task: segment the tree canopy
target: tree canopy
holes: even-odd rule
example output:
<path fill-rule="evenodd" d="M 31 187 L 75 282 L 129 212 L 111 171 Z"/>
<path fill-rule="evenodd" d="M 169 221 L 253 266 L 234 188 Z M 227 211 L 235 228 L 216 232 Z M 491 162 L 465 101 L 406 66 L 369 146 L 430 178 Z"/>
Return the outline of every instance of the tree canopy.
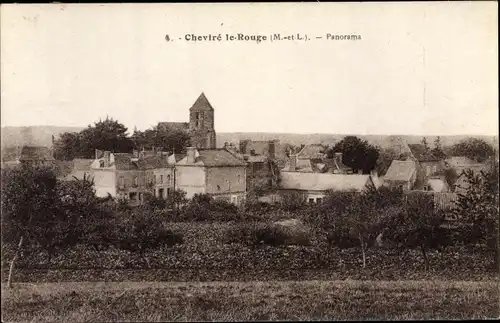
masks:
<path fill-rule="evenodd" d="M 127 133 L 128 129 L 122 124 L 112 118 L 108 117 L 104 120 L 100 120 L 84 129 L 78 133 L 63 133 L 60 137 L 54 144 L 54 154 L 57 159 L 66 160 L 71 160 L 75 158 L 94 158 L 96 149 L 124 153 L 131 152 L 134 147 L 134 143 Z"/>
<path fill-rule="evenodd" d="M 464 156 L 469 158 L 478 162 L 482 162 L 486 161 L 489 157 L 493 156 L 494 152 L 493 147 L 485 141 L 481 139 L 475 138 L 467 138 L 452 146 L 450 153 L 454 156 Z"/>
<path fill-rule="evenodd" d="M 327 150 L 327 155 L 330 159 L 335 152 L 342 152 L 342 163 L 348 167 L 352 168 L 353 172 L 357 172 L 360 170 L 364 173 L 368 173 L 376 167 L 379 156 L 379 152 L 377 148 L 371 145 L 366 141 L 354 136 L 347 136 L 339 142 L 331 149 Z"/>

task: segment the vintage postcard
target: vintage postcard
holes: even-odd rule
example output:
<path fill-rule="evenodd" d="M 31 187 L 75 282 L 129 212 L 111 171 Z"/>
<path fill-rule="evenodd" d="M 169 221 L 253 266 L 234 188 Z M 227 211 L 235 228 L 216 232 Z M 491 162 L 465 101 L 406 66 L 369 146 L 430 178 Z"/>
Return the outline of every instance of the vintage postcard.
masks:
<path fill-rule="evenodd" d="M 0 6 L 1 50 L 1 108 L 2 322 L 216 321 L 489 319 L 499 317 L 498 98 L 498 2 L 469 2 L 100 4 L 13 4 Z"/>

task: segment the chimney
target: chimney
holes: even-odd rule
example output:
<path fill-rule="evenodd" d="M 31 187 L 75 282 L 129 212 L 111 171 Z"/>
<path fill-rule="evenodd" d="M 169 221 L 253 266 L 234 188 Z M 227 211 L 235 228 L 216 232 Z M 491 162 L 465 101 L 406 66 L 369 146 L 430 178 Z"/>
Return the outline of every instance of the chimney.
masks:
<path fill-rule="evenodd" d="M 289 170 L 291 171 L 295 171 L 297 167 L 297 155 L 295 154 L 291 154 L 290 157 L 290 165 Z"/>
<path fill-rule="evenodd" d="M 187 158 L 187 163 L 190 164 L 195 163 L 196 159 L 196 148 L 194 147 L 188 147 L 187 150 L 186 154 Z"/>
<path fill-rule="evenodd" d="M 110 151 L 104 151 L 103 156 L 104 163 L 104 167 L 109 167 L 110 163 Z"/>
<path fill-rule="evenodd" d="M 370 173 L 372 177 L 378 178 L 376 177 L 378 177 L 378 173 L 374 168 Z"/>
<path fill-rule="evenodd" d="M 358 175 L 362 175 L 363 174 L 363 170 L 359 169 L 358 171 Z"/>
<path fill-rule="evenodd" d="M 276 148 L 275 141 L 271 141 L 273 140 L 269 141 L 268 154 L 270 159 L 275 159 L 275 150 Z"/>

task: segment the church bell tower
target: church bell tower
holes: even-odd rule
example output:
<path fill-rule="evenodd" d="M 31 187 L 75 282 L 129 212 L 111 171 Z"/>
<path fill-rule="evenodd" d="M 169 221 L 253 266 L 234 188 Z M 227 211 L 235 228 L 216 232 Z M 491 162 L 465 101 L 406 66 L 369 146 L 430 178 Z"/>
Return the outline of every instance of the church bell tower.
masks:
<path fill-rule="evenodd" d="M 190 109 L 190 114 L 189 129 L 191 142 L 191 146 L 203 149 L 216 149 L 216 133 L 214 127 L 214 110 L 205 95 L 202 92 L 201 94 Z"/>

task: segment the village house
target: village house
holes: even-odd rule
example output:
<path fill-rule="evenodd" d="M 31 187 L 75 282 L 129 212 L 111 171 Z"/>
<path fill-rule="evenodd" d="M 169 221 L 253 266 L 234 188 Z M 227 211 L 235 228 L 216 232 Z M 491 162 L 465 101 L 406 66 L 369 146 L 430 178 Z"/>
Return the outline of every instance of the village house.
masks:
<path fill-rule="evenodd" d="M 415 161 L 411 160 L 393 160 L 391 164 L 384 177 L 384 185 L 391 188 L 398 188 L 404 191 L 412 190 L 414 186 L 417 179 L 417 166 Z"/>
<path fill-rule="evenodd" d="M 101 152 L 97 151 L 96 157 L 91 166 L 97 197 L 105 197 L 109 195 L 115 198 L 123 198 L 129 200 L 131 205 L 137 205 L 143 202 L 145 193 L 149 193 L 166 198 L 173 187 L 173 165 L 168 163 L 169 155 L 164 153 L 153 156 L 146 156 L 143 153 L 135 152 L 131 154 L 123 153 L 112 153 L 108 151 Z"/>
<path fill-rule="evenodd" d="M 371 175 L 347 174 L 315 173 L 307 172 L 303 172 L 281 171 L 280 191 L 283 193 L 292 192 L 290 191 L 303 193 L 308 203 L 321 203 L 328 191 L 356 191 L 361 193 L 366 190 L 371 186 L 375 186 Z"/>
<path fill-rule="evenodd" d="M 292 192 L 300 192 L 304 194 L 308 203 L 320 203 L 328 191 L 353 191 L 362 192 L 370 187 L 379 188 L 378 180 L 374 181 L 375 174 L 368 175 L 347 173 L 345 165 L 342 164 L 342 154 L 338 153 L 329 163 L 322 162 L 318 163 L 307 155 L 301 158 L 296 154 L 291 154 L 286 166 L 280 172 L 280 193 Z"/>
<path fill-rule="evenodd" d="M 186 192 L 186 197 L 191 198 L 196 194 L 206 194 L 210 195 L 215 199 L 220 199 L 238 205 L 244 202 L 246 195 L 246 170 L 247 166 L 246 162 L 237 157 L 226 149 L 197 149 L 194 147 L 188 147 L 186 155 L 183 159 L 176 163 L 175 167 L 176 189 L 182 190 Z"/>
<path fill-rule="evenodd" d="M 445 163 L 443 159 L 436 156 L 427 148 L 421 144 L 409 144 L 408 146 L 411 152 L 410 158 L 416 161 L 417 171 L 417 179 L 415 185 L 415 189 L 419 189 L 422 190 L 427 184 L 430 177 L 435 176 L 441 174 L 445 168 Z"/>
<path fill-rule="evenodd" d="M 47 147 L 39 146 L 23 146 L 20 152 L 19 156 L 16 160 L 18 164 L 28 165 L 35 166 L 40 166 L 55 167 L 55 159 L 53 156 L 52 150 Z"/>

